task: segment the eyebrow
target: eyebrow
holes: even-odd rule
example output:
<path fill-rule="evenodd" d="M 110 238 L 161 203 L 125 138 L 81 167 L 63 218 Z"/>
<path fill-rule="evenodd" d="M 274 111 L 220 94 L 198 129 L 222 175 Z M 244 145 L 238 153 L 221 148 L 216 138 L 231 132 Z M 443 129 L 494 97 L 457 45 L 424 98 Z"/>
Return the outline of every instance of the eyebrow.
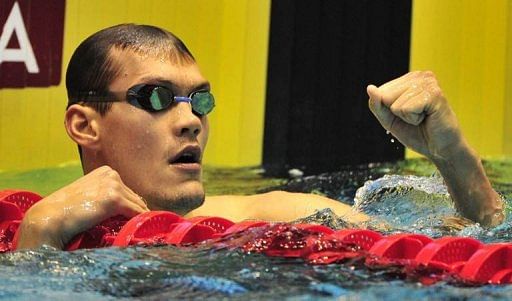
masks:
<path fill-rule="evenodd" d="M 167 79 L 160 77 L 148 76 L 140 79 L 138 80 L 142 83 L 153 84 L 165 84 L 165 85 L 170 87 L 173 91 L 180 87 L 173 82 Z M 191 89 L 187 87 L 188 91 L 193 92 L 201 90 L 205 90 L 209 91 L 211 88 L 210 84 L 207 80 L 198 84 L 194 85 Z"/>

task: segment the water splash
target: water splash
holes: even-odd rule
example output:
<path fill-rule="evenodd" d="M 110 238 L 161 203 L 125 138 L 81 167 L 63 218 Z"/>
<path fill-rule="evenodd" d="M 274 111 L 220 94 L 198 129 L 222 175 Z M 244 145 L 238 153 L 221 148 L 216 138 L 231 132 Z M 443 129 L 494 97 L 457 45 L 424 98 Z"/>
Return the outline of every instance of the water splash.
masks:
<path fill-rule="evenodd" d="M 297 220 L 291 223 L 319 224 L 329 227 L 333 229 L 338 229 L 349 228 L 355 226 L 348 222 L 342 217 L 340 217 L 333 212 L 330 208 L 326 208 L 321 210 L 316 211 L 315 213 L 311 215 Z"/>
<path fill-rule="evenodd" d="M 491 229 L 487 229 L 478 224 L 470 221 L 459 216 L 452 202 L 446 186 L 440 176 L 436 175 L 428 177 L 423 177 L 411 175 L 386 175 L 376 180 L 370 180 L 357 190 L 354 199 L 354 208 L 370 215 L 374 218 L 381 219 L 387 222 L 392 232 L 413 232 L 435 237 L 446 235 L 474 237 L 487 243 L 492 242 L 508 242 L 512 240 L 512 218 L 509 214 L 503 224 Z M 510 208 L 510 202 L 505 198 L 505 206 Z"/>
<path fill-rule="evenodd" d="M 442 178 L 437 176 L 427 177 L 422 177 L 410 175 L 386 175 L 376 180 L 370 180 L 357 190 L 354 199 L 354 208 L 360 211 L 387 222 L 394 231 L 411 231 L 435 237 L 448 234 L 454 234 L 457 229 L 453 227 L 447 227 L 445 220 L 449 220 L 454 225 L 458 223 L 455 218 L 456 211 L 450 198 L 447 188 L 444 184 Z"/>

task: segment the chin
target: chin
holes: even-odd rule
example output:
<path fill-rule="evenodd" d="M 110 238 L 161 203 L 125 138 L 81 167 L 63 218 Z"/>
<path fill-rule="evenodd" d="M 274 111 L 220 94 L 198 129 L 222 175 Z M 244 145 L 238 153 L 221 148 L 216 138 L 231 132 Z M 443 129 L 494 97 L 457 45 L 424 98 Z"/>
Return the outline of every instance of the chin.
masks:
<path fill-rule="evenodd" d="M 193 181 L 179 185 L 178 187 L 174 186 L 170 188 L 163 189 L 155 194 L 147 197 L 148 207 L 152 210 L 160 210 L 171 211 L 183 215 L 199 207 L 204 203 L 205 195 L 203 185 L 199 182 Z"/>

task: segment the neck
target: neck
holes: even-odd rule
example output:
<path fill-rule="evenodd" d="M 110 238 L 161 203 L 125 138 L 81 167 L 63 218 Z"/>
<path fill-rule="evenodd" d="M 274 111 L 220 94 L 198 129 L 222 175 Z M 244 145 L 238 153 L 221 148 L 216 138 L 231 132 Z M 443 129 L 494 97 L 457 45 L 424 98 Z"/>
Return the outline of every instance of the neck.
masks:
<path fill-rule="evenodd" d="M 89 173 L 98 168 L 107 165 L 104 160 L 100 160 L 99 156 L 95 153 L 84 151 L 82 157 L 81 155 L 81 160 L 82 168 L 84 175 Z"/>

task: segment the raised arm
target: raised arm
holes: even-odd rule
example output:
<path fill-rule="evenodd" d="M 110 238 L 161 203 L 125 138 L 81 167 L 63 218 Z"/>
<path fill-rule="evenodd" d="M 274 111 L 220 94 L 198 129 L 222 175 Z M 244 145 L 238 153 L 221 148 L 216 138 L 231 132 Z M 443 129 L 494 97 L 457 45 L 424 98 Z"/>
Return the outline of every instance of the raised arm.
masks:
<path fill-rule="evenodd" d="M 371 85 L 367 89 L 369 97 L 369 107 L 384 128 L 395 136 L 402 144 L 427 157 L 436 165 L 445 180 L 455 205 L 462 215 L 485 226 L 493 226 L 502 222 L 504 218 L 503 211 L 503 203 L 500 196 L 494 191 L 486 175 L 478 155 L 469 145 L 462 134 L 455 115 L 448 103 L 433 73 L 429 72 L 412 72 L 378 87 Z"/>

